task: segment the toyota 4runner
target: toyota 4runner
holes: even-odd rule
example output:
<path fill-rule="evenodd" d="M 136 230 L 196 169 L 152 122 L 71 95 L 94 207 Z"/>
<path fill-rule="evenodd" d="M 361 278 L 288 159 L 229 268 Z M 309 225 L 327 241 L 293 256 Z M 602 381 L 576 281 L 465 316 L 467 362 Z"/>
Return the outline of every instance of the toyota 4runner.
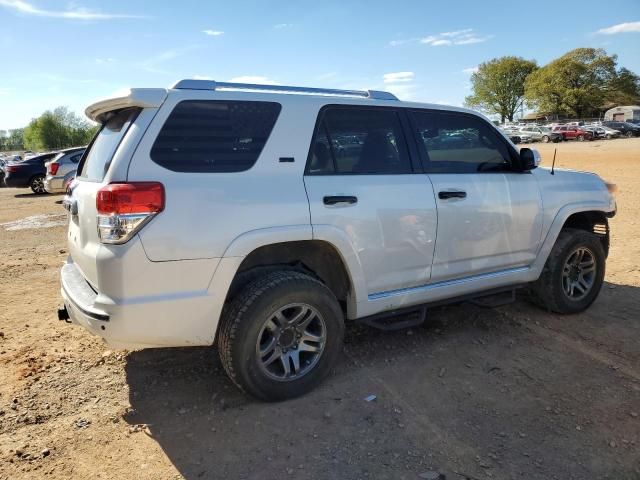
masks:
<path fill-rule="evenodd" d="M 266 401 L 290 398 L 310 390 L 327 374 L 339 355 L 345 321 L 360 321 L 386 329 L 421 323 L 429 306 L 527 289 L 536 303 L 556 313 L 580 313 L 596 299 L 602 285 L 609 246 L 608 218 L 617 210 L 609 186 L 595 174 L 538 168 L 538 152 L 516 147 L 481 114 L 461 108 L 402 102 L 390 93 L 222 83 L 204 80 L 182 80 L 169 89 L 131 89 L 127 94 L 90 105 L 86 115 L 103 125 L 79 162 L 77 177 L 63 202 L 69 214 L 69 257 L 61 271 L 63 305 L 58 316 L 81 325 L 114 347 L 131 348 L 216 345 L 226 372 L 241 389 Z"/>

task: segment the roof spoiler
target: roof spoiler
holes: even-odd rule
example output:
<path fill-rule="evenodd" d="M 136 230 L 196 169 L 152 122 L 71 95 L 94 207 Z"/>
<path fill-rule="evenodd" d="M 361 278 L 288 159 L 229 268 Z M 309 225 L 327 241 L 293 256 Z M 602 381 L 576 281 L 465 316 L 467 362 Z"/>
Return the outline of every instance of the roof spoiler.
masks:
<path fill-rule="evenodd" d="M 92 120 L 101 123 L 105 120 L 105 116 L 108 112 L 129 107 L 152 108 L 160 107 L 166 98 L 167 94 L 167 90 L 162 88 L 131 88 L 119 95 L 93 103 L 85 109 L 85 114 Z"/>

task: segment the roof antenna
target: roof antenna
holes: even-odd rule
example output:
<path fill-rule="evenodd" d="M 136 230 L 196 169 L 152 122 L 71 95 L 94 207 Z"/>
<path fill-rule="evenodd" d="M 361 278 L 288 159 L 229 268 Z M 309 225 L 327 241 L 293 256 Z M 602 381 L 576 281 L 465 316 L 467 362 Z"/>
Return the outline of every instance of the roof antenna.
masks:
<path fill-rule="evenodd" d="M 554 155 L 552 163 L 552 167 L 550 173 L 552 175 L 556 174 L 554 172 L 556 157 L 557 149 L 558 148 L 554 149 Z"/>

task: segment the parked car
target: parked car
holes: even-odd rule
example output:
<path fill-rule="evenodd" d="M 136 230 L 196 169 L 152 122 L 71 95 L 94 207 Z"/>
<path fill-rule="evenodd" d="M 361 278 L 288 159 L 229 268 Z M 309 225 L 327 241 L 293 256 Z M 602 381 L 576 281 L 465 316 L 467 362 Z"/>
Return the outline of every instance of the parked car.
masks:
<path fill-rule="evenodd" d="M 563 137 L 560 133 L 554 132 L 548 127 L 540 126 L 527 126 L 520 129 L 519 133 L 529 136 L 532 139 L 536 141 L 541 141 L 545 143 L 553 142 L 556 143 L 562 141 Z"/>
<path fill-rule="evenodd" d="M 39 194 L 46 193 L 44 186 L 44 181 L 46 172 L 45 163 L 56 155 L 58 152 L 51 152 L 36 156 L 30 157 L 20 161 L 7 163 L 4 168 L 5 174 L 5 184 L 9 187 L 25 188 L 30 187 L 33 192 Z"/>
<path fill-rule="evenodd" d="M 601 123 L 603 126 L 614 129 L 619 131 L 623 136 L 628 137 L 640 136 L 640 127 L 628 122 L 606 121 Z"/>
<path fill-rule="evenodd" d="M 62 150 L 50 161 L 46 163 L 46 176 L 44 182 L 44 188 L 49 193 L 63 193 L 66 191 L 65 180 L 66 175 L 70 172 L 74 172 L 85 150 L 85 147 L 79 147 Z"/>
<path fill-rule="evenodd" d="M 602 127 L 590 125 L 588 125 L 581 127 L 581 128 L 591 133 L 594 140 L 601 139 L 605 139 L 606 137 L 606 133 L 604 129 Z"/>
<path fill-rule="evenodd" d="M 62 204 L 70 215 L 67 237 L 69 256 L 61 271 L 63 305 L 58 318 L 78 323 L 116 348 L 136 348 L 217 345 L 224 368 L 239 388 L 263 400 L 292 398 L 313 389 L 331 370 L 339 356 L 346 320 L 386 329 L 421 324 L 430 305 L 501 294 L 511 299 L 516 288 L 525 287 L 539 306 L 562 315 L 584 311 L 597 297 L 602 285 L 609 242 L 608 219 L 617 212 L 612 187 L 595 174 L 538 168 L 539 154 L 529 148 L 516 149 L 483 115 L 463 108 L 402 102 L 390 93 L 220 83 L 204 80 L 182 80 L 169 89 L 133 89 L 120 97 L 103 100 L 86 108 L 87 117 L 103 125 L 79 165 L 77 176 Z M 356 137 L 360 146 L 339 157 L 333 152 L 331 138 Z"/>
<path fill-rule="evenodd" d="M 599 128 L 603 130 L 605 134 L 605 138 L 607 139 L 611 139 L 620 137 L 621 135 L 619 131 L 605 126 L 600 125 Z"/>
<path fill-rule="evenodd" d="M 552 128 L 553 132 L 561 134 L 564 140 L 574 139 L 579 141 L 590 140 L 594 139 L 592 133 L 588 131 L 581 127 L 570 125 L 559 125 Z"/>

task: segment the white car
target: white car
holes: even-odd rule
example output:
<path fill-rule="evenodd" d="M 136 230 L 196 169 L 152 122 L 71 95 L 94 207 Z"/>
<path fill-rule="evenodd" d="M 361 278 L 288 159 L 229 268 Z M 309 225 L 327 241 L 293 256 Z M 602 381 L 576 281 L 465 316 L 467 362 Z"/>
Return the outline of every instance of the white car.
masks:
<path fill-rule="evenodd" d="M 621 132 L 617 130 L 604 126 L 598 126 L 598 128 L 604 131 L 604 136 L 606 139 L 610 139 L 617 138 L 621 136 Z"/>
<path fill-rule="evenodd" d="M 115 347 L 132 348 L 216 345 L 227 373 L 241 389 L 264 400 L 286 399 L 308 392 L 328 374 L 339 356 L 345 322 L 358 321 L 385 329 L 422 323 L 430 305 L 488 296 L 510 296 L 518 288 L 526 288 L 538 304 L 562 315 L 587 309 L 601 289 L 609 245 L 608 219 L 617 212 L 610 186 L 595 174 L 537 168 L 539 157 L 533 149 L 517 149 L 486 117 L 465 108 L 405 102 L 386 92 L 313 89 L 182 80 L 170 88 L 133 89 L 123 96 L 104 100 L 87 107 L 87 116 L 103 125 L 78 166 L 78 172 L 63 203 L 69 213 L 68 258 L 61 271 L 63 305 L 58 317 L 76 322 Z"/>

